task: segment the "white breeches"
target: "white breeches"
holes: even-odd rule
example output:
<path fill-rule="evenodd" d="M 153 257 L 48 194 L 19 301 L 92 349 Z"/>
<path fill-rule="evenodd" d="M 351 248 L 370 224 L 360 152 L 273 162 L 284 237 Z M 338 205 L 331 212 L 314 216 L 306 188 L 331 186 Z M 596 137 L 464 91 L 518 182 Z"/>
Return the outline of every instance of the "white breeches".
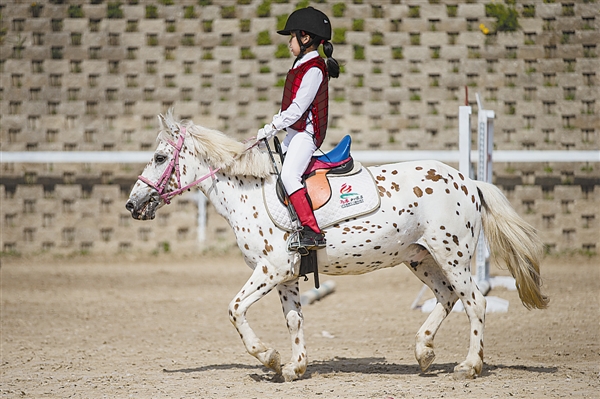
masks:
<path fill-rule="evenodd" d="M 313 136 L 306 132 L 298 132 L 288 133 L 282 143 L 282 150 L 286 155 L 281 172 L 281 179 L 287 193 L 291 194 L 303 187 L 302 180 L 302 176 L 309 164 L 313 155 L 317 148 L 313 140 Z"/>

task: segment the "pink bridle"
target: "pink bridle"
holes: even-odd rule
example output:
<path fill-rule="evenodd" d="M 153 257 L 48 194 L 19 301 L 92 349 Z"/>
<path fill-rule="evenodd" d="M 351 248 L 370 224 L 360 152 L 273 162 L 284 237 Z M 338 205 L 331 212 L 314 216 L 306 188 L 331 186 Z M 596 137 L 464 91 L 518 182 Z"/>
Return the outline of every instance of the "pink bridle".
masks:
<path fill-rule="evenodd" d="M 181 127 L 179 138 L 176 144 L 167 138 L 167 142 L 174 147 L 173 155 L 167 167 L 158 181 L 154 183 L 142 175 L 138 176 L 138 179 L 155 189 L 166 204 L 170 204 L 172 198 L 191 188 L 210 177 L 214 176 L 221 168 L 213 169 L 209 167 L 209 173 L 187 185 L 182 187 L 180 179 L 179 161 L 180 153 L 184 143 L 186 134 L 187 133 L 185 127 Z M 173 172 L 175 171 L 178 187 L 176 190 L 169 192 L 165 192 L 168 183 Z"/>

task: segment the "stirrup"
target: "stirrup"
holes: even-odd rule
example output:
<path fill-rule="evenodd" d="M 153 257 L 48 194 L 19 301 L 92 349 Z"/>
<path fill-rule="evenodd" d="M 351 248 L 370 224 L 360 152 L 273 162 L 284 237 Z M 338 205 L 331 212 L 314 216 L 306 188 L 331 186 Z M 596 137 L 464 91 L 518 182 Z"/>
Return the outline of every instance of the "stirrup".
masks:
<path fill-rule="evenodd" d="M 289 241 L 288 246 L 289 251 L 296 251 L 303 255 L 307 255 L 309 250 L 315 250 L 323 248 L 326 246 L 326 241 L 325 237 L 323 233 L 315 233 L 311 228 L 307 226 L 303 226 L 302 230 L 300 230 L 292 234 Z"/>

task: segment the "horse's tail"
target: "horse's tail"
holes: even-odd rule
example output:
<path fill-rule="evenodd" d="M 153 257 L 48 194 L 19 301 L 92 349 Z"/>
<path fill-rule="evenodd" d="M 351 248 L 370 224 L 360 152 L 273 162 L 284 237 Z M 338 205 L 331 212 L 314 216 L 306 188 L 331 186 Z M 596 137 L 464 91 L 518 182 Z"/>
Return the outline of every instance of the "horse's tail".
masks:
<path fill-rule="evenodd" d="M 520 298 L 524 306 L 529 309 L 535 308 L 543 309 L 548 306 L 549 298 L 541 293 L 541 280 L 539 272 L 539 267 L 543 252 L 543 245 L 534 228 L 518 215 L 504 195 L 498 188 L 491 184 L 478 181 L 477 185 L 482 203 L 482 218 L 483 230 L 491 253 L 501 258 L 506 264 L 510 272 L 515 279 Z"/>

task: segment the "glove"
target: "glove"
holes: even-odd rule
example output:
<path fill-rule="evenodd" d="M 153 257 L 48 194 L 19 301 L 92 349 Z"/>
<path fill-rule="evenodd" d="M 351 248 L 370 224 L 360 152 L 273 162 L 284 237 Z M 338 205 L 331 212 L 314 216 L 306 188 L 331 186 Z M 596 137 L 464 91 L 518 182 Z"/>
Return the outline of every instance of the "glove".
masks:
<path fill-rule="evenodd" d="M 268 140 L 272 137 L 277 133 L 277 129 L 271 124 L 265 124 L 264 128 L 259 129 L 257 135 L 257 141 L 260 141 L 264 139 Z"/>

